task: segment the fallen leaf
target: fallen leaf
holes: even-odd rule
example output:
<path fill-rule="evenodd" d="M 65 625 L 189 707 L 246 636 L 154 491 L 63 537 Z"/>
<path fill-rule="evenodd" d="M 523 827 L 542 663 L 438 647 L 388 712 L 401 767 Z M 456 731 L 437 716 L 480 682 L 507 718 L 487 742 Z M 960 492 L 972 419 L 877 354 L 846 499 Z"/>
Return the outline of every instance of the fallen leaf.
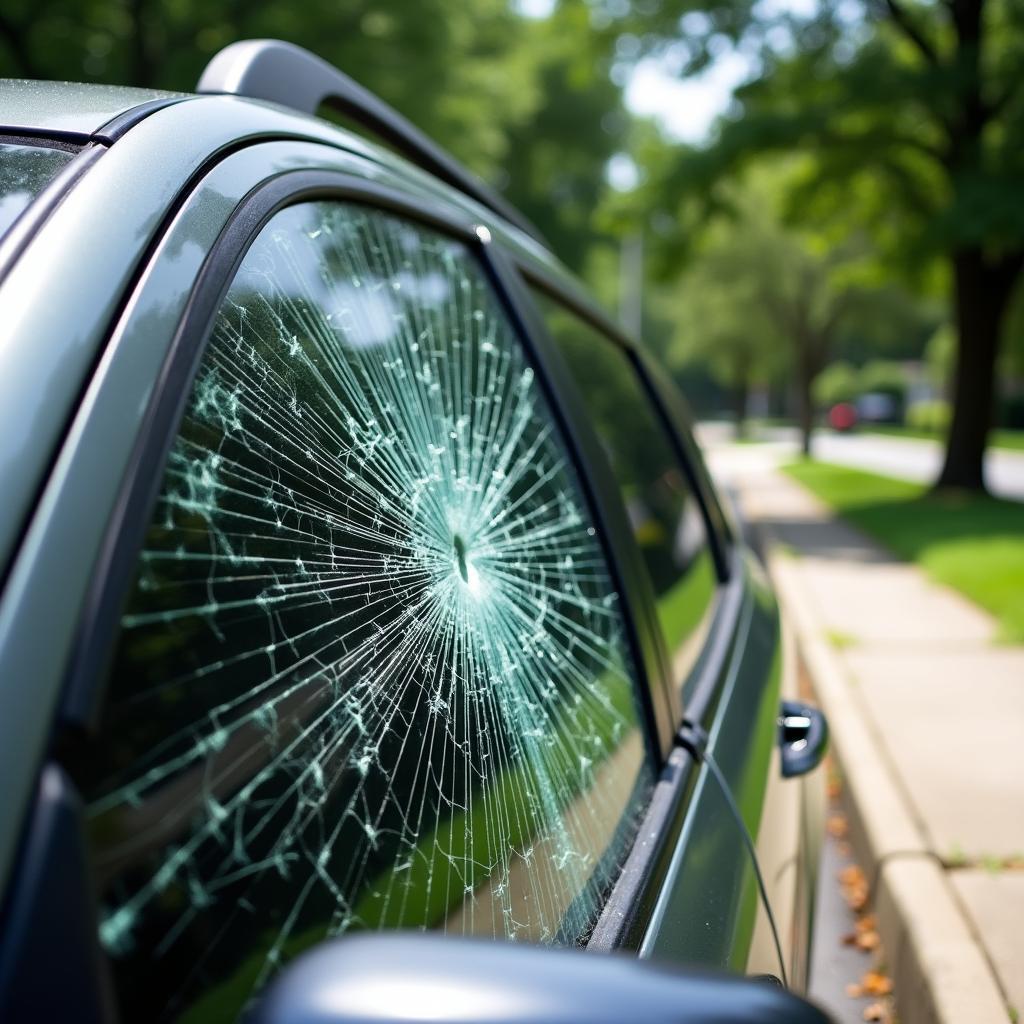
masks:
<path fill-rule="evenodd" d="M 887 1017 L 887 1011 L 885 1005 L 879 1001 L 871 1004 L 864 1009 L 863 1014 L 863 1020 L 871 1022 L 884 1022 Z"/>
<path fill-rule="evenodd" d="M 877 931 L 867 930 L 857 934 L 855 938 L 855 944 L 859 950 L 868 952 L 877 949 L 880 944 L 880 937 Z"/>
<path fill-rule="evenodd" d="M 852 999 L 860 998 L 863 994 L 861 986 L 855 983 L 850 983 L 846 985 L 845 991 L 847 996 Z"/>
<path fill-rule="evenodd" d="M 848 822 L 845 816 L 841 814 L 834 814 L 828 817 L 827 826 L 827 831 L 833 838 L 840 839 L 845 838 L 848 833 Z"/>
<path fill-rule="evenodd" d="M 892 981 L 882 973 L 875 971 L 868 971 L 861 980 L 861 986 L 866 994 L 873 996 L 882 996 L 890 994 L 893 988 Z"/>
<path fill-rule="evenodd" d="M 870 890 L 867 880 L 862 870 L 857 865 L 849 865 L 841 870 L 839 874 L 842 894 L 848 905 L 855 911 L 859 911 L 865 908 L 869 902 Z"/>
<path fill-rule="evenodd" d="M 842 884 L 847 885 L 859 884 L 865 881 L 865 877 L 863 872 L 859 866 L 852 864 L 841 869 L 839 873 L 839 879 Z"/>

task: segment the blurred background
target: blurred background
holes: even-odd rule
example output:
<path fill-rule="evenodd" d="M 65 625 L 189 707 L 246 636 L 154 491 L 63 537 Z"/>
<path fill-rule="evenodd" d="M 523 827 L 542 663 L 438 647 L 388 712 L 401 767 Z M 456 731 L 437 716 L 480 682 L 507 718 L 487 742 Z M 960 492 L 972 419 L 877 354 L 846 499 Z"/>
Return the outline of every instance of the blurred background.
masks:
<path fill-rule="evenodd" d="M 304 5 L 258 0 L 4 0 L 0 16 L 0 74 L 13 77 L 84 80 L 191 91 L 210 56 L 239 37 L 279 37 L 310 48 L 394 105 L 527 212 L 562 257 L 677 376 L 700 419 L 728 419 L 741 435 L 792 424 L 806 451 L 814 425 L 938 439 L 943 454 L 927 470 L 945 485 L 980 490 L 985 443 L 1024 447 L 1024 240 L 1021 172 L 1024 167 L 1024 5 L 1012 0 L 711 0 L 350 0 Z"/>
<path fill-rule="evenodd" d="M 764 545 L 783 603 L 802 592 L 809 613 L 796 622 L 802 649 L 817 649 L 816 692 L 831 715 L 821 664 L 862 697 L 875 748 L 851 754 L 834 714 L 835 748 L 859 818 L 908 801 L 927 838 L 928 870 L 943 869 L 966 917 L 963 935 L 995 966 L 1009 1021 L 1023 1011 L 1024 824 L 1020 750 L 1024 721 L 1024 248 L 1024 2 L 1013 0 L 340 0 L 307 4 L 252 0 L 0 0 L 0 76 L 78 80 L 192 91 L 211 56 L 236 39 L 274 37 L 311 49 L 385 99 L 521 208 L 610 311 L 664 362 L 689 400 L 714 472 L 732 492 Z M 870 998 L 893 991 L 879 963 L 901 964 L 902 932 L 882 954 L 864 872 L 848 862 L 839 874 L 857 927 L 833 914 L 820 925 L 818 973 L 841 999 L 862 999 L 840 1019 L 890 1019 Z M 888 802 L 857 777 L 863 764 L 884 763 L 904 795 Z M 904 912 L 917 936 L 932 936 L 930 898 Z M 864 964 L 829 963 L 848 948 L 877 962 L 858 984 L 844 985 Z M 841 809 L 828 828 L 834 840 L 847 835 Z M 850 852 L 829 848 L 827 878 Z M 877 834 L 902 835 L 897 814 Z"/>

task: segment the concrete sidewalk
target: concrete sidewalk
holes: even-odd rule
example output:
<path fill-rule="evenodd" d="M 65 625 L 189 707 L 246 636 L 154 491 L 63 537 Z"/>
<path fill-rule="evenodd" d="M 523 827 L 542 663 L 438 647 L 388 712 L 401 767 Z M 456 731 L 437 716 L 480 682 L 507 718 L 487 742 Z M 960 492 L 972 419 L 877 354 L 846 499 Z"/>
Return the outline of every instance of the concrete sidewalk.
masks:
<path fill-rule="evenodd" d="M 710 452 L 712 472 L 737 495 L 744 515 L 762 540 L 769 568 L 833 732 L 833 746 L 852 808 L 851 831 L 857 858 L 869 874 L 902 1024 L 928 1021 L 985 1023 L 1024 1019 L 1024 712 L 1024 648 L 994 644 L 995 623 L 986 613 L 835 519 L 815 498 L 775 469 L 777 457 L 754 446 L 727 446 Z"/>

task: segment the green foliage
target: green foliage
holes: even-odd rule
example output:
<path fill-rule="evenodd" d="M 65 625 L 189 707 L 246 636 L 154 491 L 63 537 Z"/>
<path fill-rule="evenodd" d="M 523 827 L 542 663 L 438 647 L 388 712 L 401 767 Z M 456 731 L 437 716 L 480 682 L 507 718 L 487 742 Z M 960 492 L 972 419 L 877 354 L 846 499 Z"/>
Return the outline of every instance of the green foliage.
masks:
<path fill-rule="evenodd" d="M 728 190 L 744 171 L 775 154 L 803 154 L 798 176 L 785 190 L 787 217 L 814 230 L 831 246 L 866 233 L 889 276 L 896 270 L 921 293 L 941 294 L 952 287 L 960 370 L 954 393 L 956 406 L 942 482 L 980 488 L 983 447 L 992 409 L 993 381 L 1005 307 L 1024 266 L 1024 84 L 1019 69 L 1024 58 L 1024 6 L 1015 0 L 883 0 L 858 10 L 842 0 L 823 0 L 806 17 L 786 12 L 784 5 L 753 5 L 742 0 L 712 0 L 706 8 L 709 25 L 726 24 L 725 37 L 742 38 L 746 52 L 758 54 L 751 81 L 738 90 L 731 110 L 707 148 L 682 147 L 659 165 L 649 185 L 676 214 L 687 233 L 729 202 Z"/>
<path fill-rule="evenodd" d="M 882 393 L 892 397 L 902 404 L 905 399 L 907 388 L 907 377 L 906 372 L 901 363 L 883 360 L 873 360 L 865 365 L 860 372 L 860 385 L 861 393 Z"/>
<path fill-rule="evenodd" d="M 948 431 L 951 414 L 950 404 L 945 399 L 916 402 L 907 409 L 905 417 L 907 427 L 936 436 L 942 436 Z"/>
<path fill-rule="evenodd" d="M 999 622 L 1001 639 L 1014 642 L 1024 641 L 1024 592 L 1019 584 L 1024 575 L 1024 534 L 1021 530 L 1020 504 L 962 492 L 929 493 L 920 485 L 857 470 L 805 460 L 786 467 L 786 471 L 844 517 L 902 557 L 919 564 L 933 579 L 956 588 L 993 614 Z"/>
<path fill-rule="evenodd" d="M 208 60 L 225 45 L 242 38 L 281 38 L 312 50 L 382 97 L 473 170 L 492 181 L 532 218 L 563 258 L 577 269 L 584 267 L 587 251 L 599 236 L 593 214 L 606 190 L 604 166 L 628 130 L 619 87 L 608 78 L 614 35 L 592 29 L 585 0 L 562 0 L 549 19 L 528 19 L 506 0 L 349 0 L 343 3 L 289 5 L 266 0 L 174 0 L 160 4 L 153 0 L 9 0 L 0 19 L 0 75 L 129 84 L 191 92 Z"/>
<path fill-rule="evenodd" d="M 906 371 L 901 363 L 884 360 L 873 360 L 859 369 L 844 361 L 837 361 L 826 367 L 814 384 L 814 398 L 819 407 L 827 407 L 840 402 L 853 402 L 862 395 L 876 393 L 889 395 L 901 404 L 905 401 L 908 381 Z"/>
<path fill-rule="evenodd" d="M 503 172 L 508 198 L 542 229 L 559 257 L 578 272 L 585 268 L 589 251 L 608 234 L 599 228 L 595 213 L 608 189 L 604 176 L 604 166 L 624 141 L 629 122 L 621 102 L 621 91 L 609 78 L 611 39 L 591 30 L 587 5 L 581 0 L 564 0 L 548 19 L 527 23 L 526 44 L 533 68 L 539 100 L 529 118 L 518 119 L 508 130 Z"/>
<path fill-rule="evenodd" d="M 1024 382 L 1024 286 L 1018 286 L 1008 309 L 1003 335 L 1003 347 L 1000 368 L 1000 376 L 1004 381 L 1009 380 Z"/>
<path fill-rule="evenodd" d="M 855 367 L 844 361 L 837 361 L 826 367 L 815 382 L 813 390 L 814 400 L 819 407 L 829 407 L 838 403 L 854 401 L 862 391 L 860 374 Z"/>
<path fill-rule="evenodd" d="M 529 117 L 539 101 L 527 39 L 529 25 L 502 0 L 477 0 L 471 10 L 454 0 L 351 0 L 343 4 L 290 5 L 258 0 L 243 4 L 228 0 L 176 0 L 158 5 L 154 0 L 10 0 L 4 10 L 5 43 L 0 56 L 4 72 L 26 77 L 122 83 L 192 91 L 205 64 L 220 48 L 239 38 L 281 38 L 313 50 L 383 97 L 481 171 L 490 172 L 505 153 L 504 125 Z"/>
<path fill-rule="evenodd" d="M 956 334 L 952 326 L 947 323 L 939 327 L 928 341 L 925 351 L 925 359 L 928 375 L 932 386 L 941 391 L 946 391 L 954 371 L 956 350 Z"/>

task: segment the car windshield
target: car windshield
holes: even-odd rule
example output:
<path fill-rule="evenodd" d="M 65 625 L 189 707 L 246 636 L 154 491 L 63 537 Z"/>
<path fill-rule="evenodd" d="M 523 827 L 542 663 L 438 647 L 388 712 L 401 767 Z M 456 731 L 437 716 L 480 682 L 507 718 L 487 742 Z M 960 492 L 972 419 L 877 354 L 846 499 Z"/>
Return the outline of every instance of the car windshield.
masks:
<path fill-rule="evenodd" d="M 4 236 L 20 215 L 43 189 L 74 156 L 74 151 L 56 148 L 42 144 L 0 141 L 0 237 Z"/>

